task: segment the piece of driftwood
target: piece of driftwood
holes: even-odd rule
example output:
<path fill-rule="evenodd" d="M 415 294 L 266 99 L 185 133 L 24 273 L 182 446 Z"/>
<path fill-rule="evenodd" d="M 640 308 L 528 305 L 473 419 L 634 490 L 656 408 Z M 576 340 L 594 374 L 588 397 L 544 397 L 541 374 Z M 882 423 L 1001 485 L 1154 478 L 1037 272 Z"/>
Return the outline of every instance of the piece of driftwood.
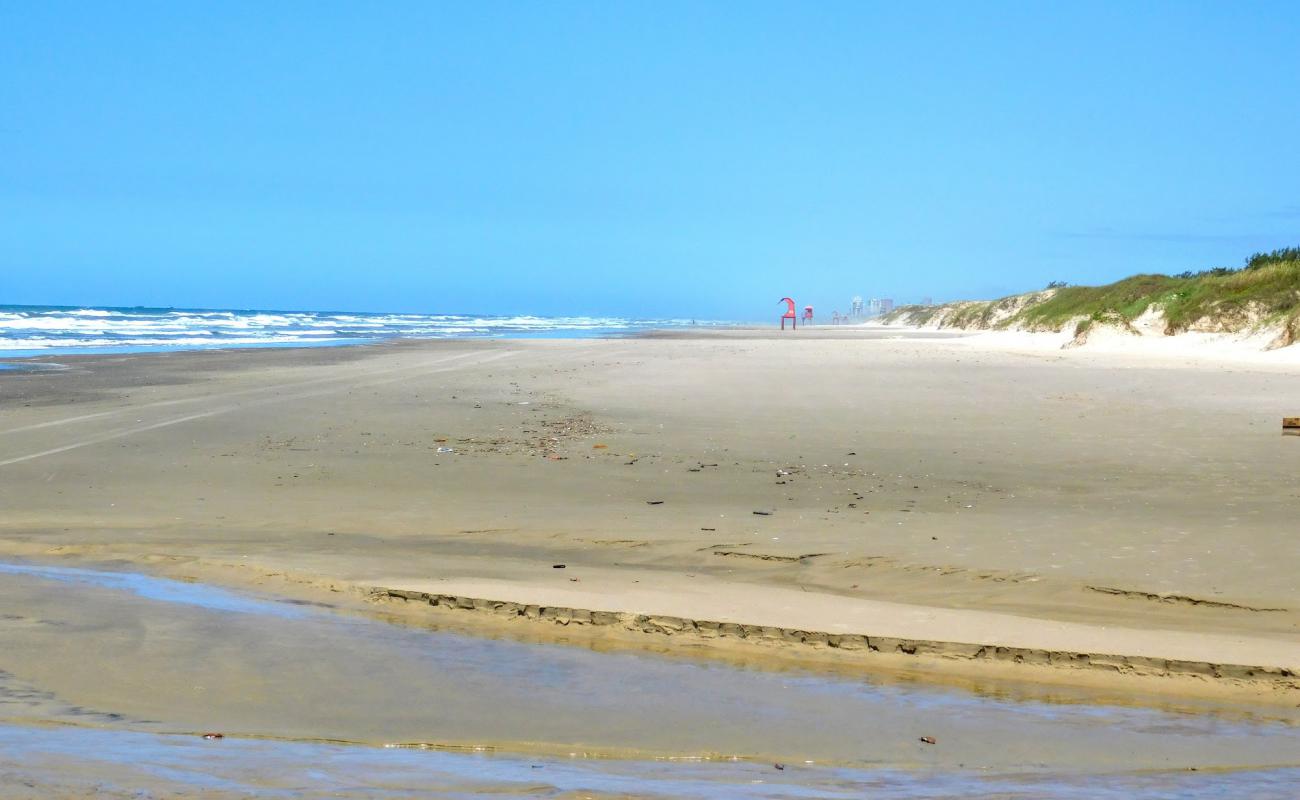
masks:
<path fill-rule="evenodd" d="M 1282 424 L 1283 429 L 1300 429 L 1300 417 L 1283 417 Z"/>

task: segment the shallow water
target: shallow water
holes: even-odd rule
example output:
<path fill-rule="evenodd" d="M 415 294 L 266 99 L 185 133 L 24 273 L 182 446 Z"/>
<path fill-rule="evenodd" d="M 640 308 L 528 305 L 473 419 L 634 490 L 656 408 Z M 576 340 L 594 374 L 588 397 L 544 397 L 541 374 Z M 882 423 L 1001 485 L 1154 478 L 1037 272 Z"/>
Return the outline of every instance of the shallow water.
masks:
<path fill-rule="evenodd" d="M 40 791 L 94 789 L 98 795 L 205 791 L 220 794 L 289 797 L 328 795 L 332 797 L 542 797 L 566 795 L 696 798 L 964 798 L 968 797 L 1053 798 L 1290 798 L 1300 781 L 1300 768 L 1219 773 L 1159 772 L 1142 774 L 1036 773 L 833 768 L 791 764 L 778 771 L 773 765 L 742 762 L 678 762 L 643 760 L 590 760 L 361 747 L 311 743 L 203 739 L 119 731 L 0 725 L 0 774 L 8 775 L 11 790 L 24 780 L 41 784 Z"/>
<path fill-rule="evenodd" d="M 259 614 L 286 617 L 302 616 L 305 612 L 294 604 L 264 600 L 245 596 L 201 584 L 163 579 L 131 572 L 119 572 L 51 566 L 40 566 L 0 562 L 0 574 L 33 577 L 56 582 L 83 586 L 122 590 L 148 600 L 197 606 L 212 611 Z"/>
<path fill-rule="evenodd" d="M 21 372 L 30 372 L 59 371 L 66 368 L 63 365 L 38 362 L 0 362 L 0 371 Z M 37 353 L 33 352 L 31 353 L 17 353 L 12 355 L 40 355 Z"/>
<path fill-rule="evenodd" d="M 1099 779 L 1116 796 L 1162 791 L 1180 797 L 1213 785 L 1237 795 L 1266 797 L 1297 782 L 1300 753 L 1295 728 L 1284 724 L 1126 708 L 1001 701 L 950 690 L 876 685 L 864 679 L 756 671 L 642 655 L 597 653 L 579 648 L 500 641 L 404 627 L 205 586 L 122 572 L 6 563 L 0 570 L 0 715 L 11 723 L 0 730 L 1 750 L 46 781 L 122 773 L 123 787 L 168 780 L 193 789 L 211 784 L 321 792 L 337 783 L 402 793 L 414 782 L 465 791 L 626 792 L 645 785 L 667 796 L 862 796 L 1043 796 L 1097 796 Z M 496 756 L 381 747 L 402 742 L 495 750 Z M 227 735 L 217 743 L 197 739 L 194 734 L 215 729 Z M 1241 769 L 1211 776 L 1192 767 Z M 714 759 L 702 763 L 654 760 L 668 757 Z M 353 741 L 351 746 L 321 744 L 322 739 Z M 50 721 L 78 726 L 48 729 Z M 569 754 L 602 758 L 573 761 Z"/>

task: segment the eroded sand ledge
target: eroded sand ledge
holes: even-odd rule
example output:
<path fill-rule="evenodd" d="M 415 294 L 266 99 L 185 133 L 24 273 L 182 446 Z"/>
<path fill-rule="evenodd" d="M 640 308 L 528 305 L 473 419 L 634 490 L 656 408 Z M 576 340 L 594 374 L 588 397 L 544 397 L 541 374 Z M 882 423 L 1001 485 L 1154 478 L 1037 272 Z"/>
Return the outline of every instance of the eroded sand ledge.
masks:
<path fill-rule="evenodd" d="M 841 633 L 667 615 L 549 605 L 403 589 L 375 587 L 369 591 L 375 600 L 423 603 L 444 612 L 489 614 L 499 619 L 568 626 L 609 627 L 636 634 L 660 637 L 692 637 L 700 639 L 732 639 L 759 645 L 803 646 L 895 656 L 1037 666 L 1073 670 L 1096 670 L 1106 674 L 1157 677 L 1190 677 L 1226 682 L 1253 689 L 1282 692 L 1300 691 L 1296 668 L 1273 665 L 1203 661 L 1145 655 L 1042 648 L 853 633 Z M 1131 632 L 1159 640 L 1166 632 Z M 1207 641 L 1207 652 L 1217 645 Z"/>

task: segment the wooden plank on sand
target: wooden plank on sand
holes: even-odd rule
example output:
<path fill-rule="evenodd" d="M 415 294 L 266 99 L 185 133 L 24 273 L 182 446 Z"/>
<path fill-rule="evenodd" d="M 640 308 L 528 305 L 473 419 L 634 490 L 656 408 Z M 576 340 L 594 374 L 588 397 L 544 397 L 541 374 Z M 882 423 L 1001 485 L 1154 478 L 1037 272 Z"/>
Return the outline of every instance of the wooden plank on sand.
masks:
<path fill-rule="evenodd" d="M 1300 417 L 1283 417 L 1282 426 L 1285 429 L 1300 429 Z"/>

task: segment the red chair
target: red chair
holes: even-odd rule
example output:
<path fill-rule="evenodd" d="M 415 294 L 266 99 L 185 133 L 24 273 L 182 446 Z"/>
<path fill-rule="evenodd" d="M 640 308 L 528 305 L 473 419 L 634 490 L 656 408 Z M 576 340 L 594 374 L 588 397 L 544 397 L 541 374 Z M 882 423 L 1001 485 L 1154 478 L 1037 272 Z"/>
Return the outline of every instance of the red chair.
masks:
<path fill-rule="evenodd" d="M 803 313 L 803 322 L 806 324 L 812 324 L 813 320 L 813 306 L 805 306 Z"/>
<path fill-rule="evenodd" d="M 784 330 L 786 320 L 789 319 L 791 322 L 792 329 L 797 329 L 796 303 L 791 298 L 786 297 L 779 301 L 787 304 L 787 308 L 781 319 L 781 330 Z"/>

